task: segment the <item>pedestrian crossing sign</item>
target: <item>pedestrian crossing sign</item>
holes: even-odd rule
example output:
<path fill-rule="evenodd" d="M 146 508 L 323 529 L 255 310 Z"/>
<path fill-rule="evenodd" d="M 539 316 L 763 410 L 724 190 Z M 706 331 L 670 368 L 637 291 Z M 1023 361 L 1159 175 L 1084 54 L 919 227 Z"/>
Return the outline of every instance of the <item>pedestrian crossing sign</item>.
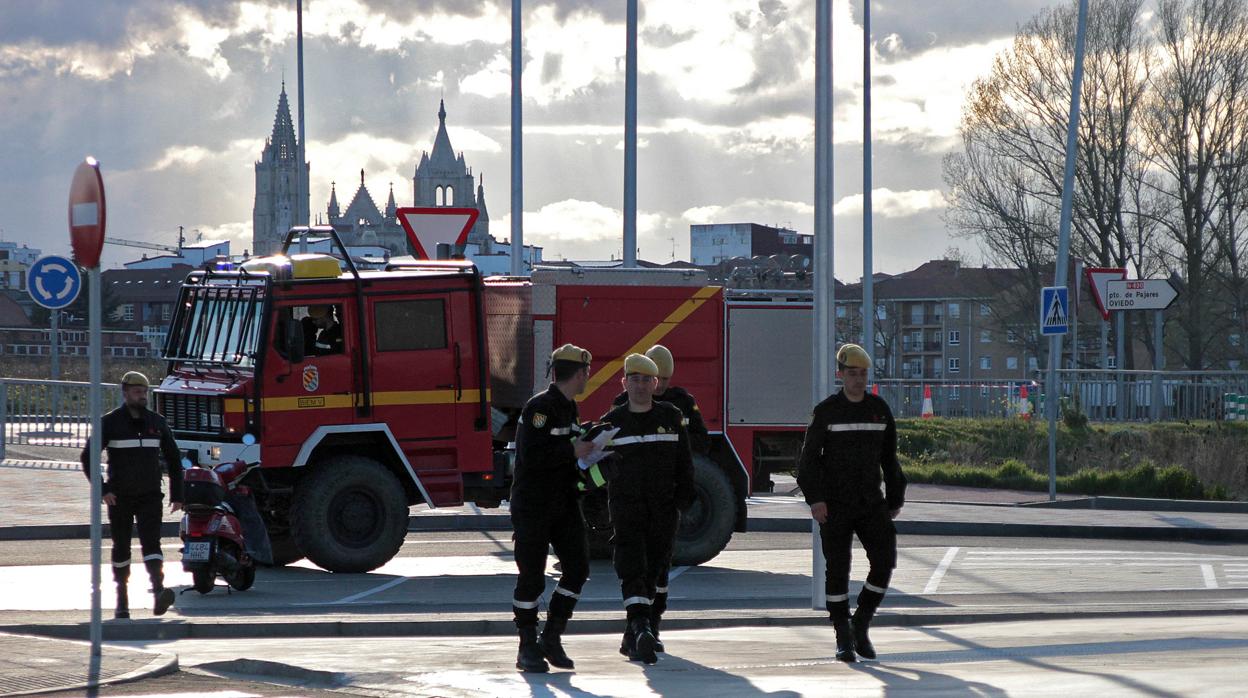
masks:
<path fill-rule="evenodd" d="M 1040 313 L 1040 327 L 1042 335 L 1056 335 L 1067 334 L 1069 330 L 1069 316 L 1068 289 L 1064 287 L 1044 287 L 1041 294 Z"/>

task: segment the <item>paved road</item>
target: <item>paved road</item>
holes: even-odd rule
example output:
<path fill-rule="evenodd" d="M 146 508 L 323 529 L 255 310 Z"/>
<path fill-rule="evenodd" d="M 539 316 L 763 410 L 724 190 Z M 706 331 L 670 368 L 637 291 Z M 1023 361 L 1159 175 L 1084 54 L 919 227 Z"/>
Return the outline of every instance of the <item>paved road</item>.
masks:
<path fill-rule="evenodd" d="M 577 671 L 525 676 L 512 669 L 515 647 L 511 638 L 452 637 L 438 638 L 355 638 L 350 643 L 329 639 L 225 641 L 203 640 L 131 643 L 126 646 L 177 653 L 183 667 L 235 677 L 241 673 L 260 674 L 301 688 L 266 688 L 247 683 L 249 695 L 287 695 L 324 689 L 370 695 L 476 697 L 489 696 L 589 697 L 598 696 L 691 696 L 792 698 L 798 696 L 967 696 L 1052 695 L 1243 696 L 1243 657 L 1248 648 L 1248 626 L 1238 617 L 1051 621 L 878 629 L 872 633 L 881 655 L 877 661 L 846 665 L 833 661 L 830 627 L 728 629 L 668 632 L 664 638 L 670 653 L 648 669 L 616 655 L 617 634 L 569 635 L 566 643 L 577 664 Z M 161 681 L 165 696 L 203 685 L 198 677 L 184 675 Z M 104 689 L 100 695 L 157 695 L 150 685 Z M 221 692 L 235 688 L 224 681 L 212 687 Z"/>
<path fill-rule="evenodd" d="M 936 546 L 931 536 L 902 536 L 900 558 L 884 613 L 900 617 L 898 623 L 1017 611 L 1142 610 L 1175 608 L 1248 609 L 1248 545 L 1237 545 L 983 538 L 949 539 Z M 410 533 L 398 558 L 370 574 L 329 574 L 304 562 L 284 569 L 262 569 L 252 590 L 241 593 L 182 594 L 167 623 L 157 625 L 140 610 L 133 621 L 109 622 L 109 633 L 186 632 L 188 623 L 203 632 L 224 632 L 223 623 L 240 635 L 299 634 L 295 625 L 321 624 L 304 635 L 326 634 L 327 623 L 355 623 L 353 634 L 367 634 L 369 623 L 393 625 L 383 632 L 450 634 L 456 632 L 511 633 L 505 600 L 510 599 L 515 571 L 510 542 L 504 534 L 481 532 Z M 673 570 L 671 624 L 695 626 L 710 614 L 727 621 L 766 618 L 770 622 L 821 622 L 810 609 L 810 537 L 799 534 L 739 534 L 726 551 L 706 565 Z M 77 624 L 88 608 L 89 566 L 81 563 L 88 546 L 84 540 L 0 543 L 0 627 Z M 578 613 L 594 629 L 611 627 L 620 612 L 618 584 L 608 562 L 595 562 Z M 167 584 L 187 586 L 191 581 L 176 562 L 177 543 L 165 542 Z M 131 580 L 131 599 L 146 598 L 147 576 L 137 569 Z M 866 559 L 861 548 L 855 550 L 856 579 L 865 573 Z M 104 603 L 111 604 L 111 584 L 105 571 Z M 557 576 L 552 557 L 549 587 Z"/>

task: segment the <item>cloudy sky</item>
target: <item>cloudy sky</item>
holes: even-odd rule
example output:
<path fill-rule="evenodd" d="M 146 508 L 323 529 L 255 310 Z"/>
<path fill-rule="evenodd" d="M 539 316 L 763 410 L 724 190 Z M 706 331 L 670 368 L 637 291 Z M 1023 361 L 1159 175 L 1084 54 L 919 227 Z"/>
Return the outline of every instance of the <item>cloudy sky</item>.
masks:
<path fill-rule="evenodd" d="M 295 69 L 295 0 L 2 0 L 0 12 L 0 238 L 67 253 L 66 196 L 73 167 L 88 152 L 102 161 L 109 206 L 109 236 L 174 244 L 179 224 L 207 239 L 230 237 L 236 252 L 250 247 L 255 163 L 271 128 L 284 74 L 293 100 Z M 811 233 L 813 222 L 813 0 L 641 0 L 640 28 L 638 227 L 642 259 L 688 258 L 689 224 L 716 222 L 781 224 Z M 431 149 L 439 97 L 446 97 L 451 143 L 484 178 L 493 234 L 509 238 L 510 1 L 499 0 L 304 0 L 306 121 L 313 215 L 324 210 L 334 179 L 344 206 L 358 185 L 359 169 L 379 204 L 393 182 L 399 205 L 411 204 L 411 175 L 422 150 Z M 957 245 L 976 257 L 966 241 L 953 239 L 942 220 L 941 157 L 955 147 L 964 91 L 1046 0 L 878 0 L 873 4 L 876 268 L 902 272 Z M 547 258 L 604 258 L 619 254 L 622 213 L 624 0 L 553 0 L 525 2 L 525 241 L 545 245 Z M 861 277 L 862 51 L 861 0 L 837 1 L 834 9 L 837 276 L 849 280 Z M 137 258 L 141 250 L 106 246 L 105 267 Z"/>

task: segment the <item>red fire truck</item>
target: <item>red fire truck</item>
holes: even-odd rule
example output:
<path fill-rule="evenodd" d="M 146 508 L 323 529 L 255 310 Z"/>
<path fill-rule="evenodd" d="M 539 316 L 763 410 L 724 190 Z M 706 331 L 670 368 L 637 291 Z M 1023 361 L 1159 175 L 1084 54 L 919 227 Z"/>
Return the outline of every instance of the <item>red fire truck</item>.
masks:
<path fill-rule="evenodd" d="M 713 558 L 746 523 L 746 497 L 767 483 L 767 465 L 792 461 L 809 408 L 809 294 L 747 292 L 728 296 L 697 270 L 540 268 L 529 278 L 485 277 L 468 261 L 392 261 L 385 270 L 358 270 L 331 228 L 292 229 L 283 251 L 301 234 L 331 237 L 344 256 L 297 254 L 254 259 L 237 269 L 194 271 L 185 280 L 165 348 L 169 372 L 155 393 L 155 406 L 166 418 L 190 460 L 209 465 L 240 456 L 244 433 L 257 437 L 261 466 L 248 475 L 280 565 L 305 557 L 329 571 L 358 572 L 374 569 L 393 557 L 404 539 L 411 505 L 497 507 L 508 495 L 515 451 L 509 449 L 519 411 L 530 396 L 545 387 L 549 351 L 564 342 L 576 342 L 595 355 L 589 386 L 579 399 L 582 419 L 599 417 L 619 392 L 623 357 L 663 342 L 677 358 L 675 382 L 697 397 L 714 444 L 709 458 L 695 458 L 696 505 L 682 518 L 675 555 L 678 564 L 697 564 Z M 592 534 L 600 547 L 606 532 L 601 521 Z M 322 342 L 328 330 L 342 339 Z"/>

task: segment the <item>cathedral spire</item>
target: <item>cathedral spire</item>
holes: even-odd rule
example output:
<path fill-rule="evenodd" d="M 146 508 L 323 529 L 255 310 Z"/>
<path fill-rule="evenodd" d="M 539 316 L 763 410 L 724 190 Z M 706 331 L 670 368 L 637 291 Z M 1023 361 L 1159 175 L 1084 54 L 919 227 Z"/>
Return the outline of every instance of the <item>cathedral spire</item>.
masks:
<path fill-rule="evenodd" d="M 297 153 L 297 142 L 285 86 L 283 81 L 275 116 L 273 129 L 270 141 L 276 159 L 287 160 L 295 160 Z"/>
<path fill-rule="evenodd" d="M 328 207 L 328 216 L 331 223 L 340 216 L 340 211 L 338 201 L 336 195 L 336 182 L 331 182 L 331 195 Z"/>
<path fill-rule="evenodd" d="M 388 200 L 386 206 L 385 213 L 386 217 L 392 219 L 396 217 L 397 207 L 396 202 L 394 197 L 393 182 L 391 182 Z"/>
<path fill-rule="evenodd" d="M 444 101 L 440 101 L 439 115 L 439 125 L 430 159 L 430 164 L 437 173 L 452 173 L 462 175 L 462 166 L 452 148 L 446 128 L 446 114 Z"/>

